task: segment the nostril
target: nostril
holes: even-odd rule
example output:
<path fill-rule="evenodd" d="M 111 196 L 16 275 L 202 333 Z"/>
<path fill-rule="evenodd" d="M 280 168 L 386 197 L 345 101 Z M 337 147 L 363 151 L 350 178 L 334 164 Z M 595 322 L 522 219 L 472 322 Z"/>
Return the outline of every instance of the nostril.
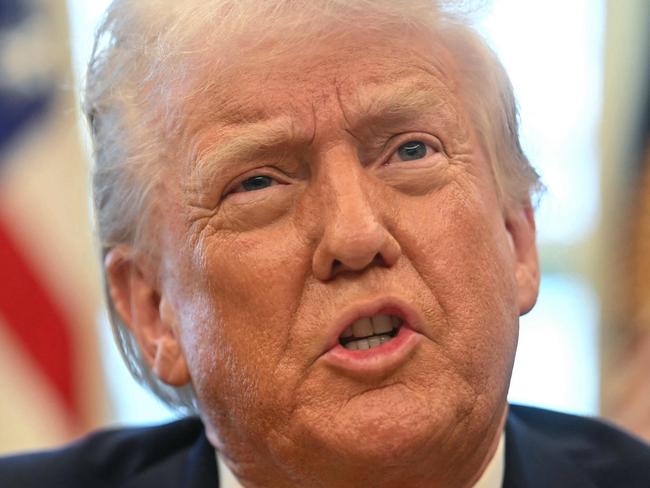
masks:
<path fill-rule="evenodd" d="M 370 264 L 373 265 L 382 266 L 386 266 L 386 262 L 384 258 L 381 253 L 378 252 L 374 257 Z"/>
<path fill-rule="evenodd" d="M 370 266 L 385 267 L 387 266 L 386 261 L 381 253 L 377 253 L 370 262 L 366 263 L 362 266 L 351 266 L 342 261 L 338 259 L 333 259 L 330 270 L 330 276 L 334 276 L 341 273 L 345 273 L 347 271 L 359 271 L 366 268 Z"/>

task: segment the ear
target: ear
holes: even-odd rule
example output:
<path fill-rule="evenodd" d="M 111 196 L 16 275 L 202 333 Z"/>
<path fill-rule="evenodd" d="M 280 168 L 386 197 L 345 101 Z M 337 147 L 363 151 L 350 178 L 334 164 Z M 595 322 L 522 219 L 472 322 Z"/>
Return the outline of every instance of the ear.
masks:
<path fill-rule="evenodd" d="M 515 274 L 518 290 L 518 302 L 520 316 L 528 313 L 534 306 L 538 295 L 540 279 L 539 267 L 536 243 L 536 232 L 533 207 L 529 201 L 522 205 L 520 204 L 513 205 L 513 208 L 507 210 L 506 217 L 506 226 L 515 260 Z"/>
<path fill-rule="evenodd" d="M 165 383 L 177 387 L 187 384 L 190 380 L 188 369 L 178 338 L 177 318 L 171 305 L 159 292 L 153 274 L 142 258 L 128 246 L 117 246 L 107 253 L 104 263 L 109 292 L 116 310 L 135 338 L 144 359 L 156 376 Z"/>

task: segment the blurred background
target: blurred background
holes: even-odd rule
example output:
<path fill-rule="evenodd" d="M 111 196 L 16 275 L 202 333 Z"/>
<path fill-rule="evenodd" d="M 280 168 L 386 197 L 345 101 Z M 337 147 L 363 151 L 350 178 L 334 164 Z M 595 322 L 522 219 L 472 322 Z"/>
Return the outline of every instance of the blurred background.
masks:
<path fill-rule="evenodd" d="M 522 138 L 526 151 L 548 188 L 536 212 L 543 273 L 540 298 L 535 309 L 521 320 L 520 342 L 510 394 L 511 401 L 589 415 L 601 415 L 650 440 L 650 2 L 643 0 L 494 0 L 480 18 L 479 26 L 509 71 L 520 106 Z M 87 137 L 78 113 L 79 91 L 97 23 L 109 1 L 105 0 L 0 0 L 0 393 L 0 452 L 32 449 L 63 443 L 93 428 L 109 424 L 152 423 L 173 418 L 175 414 L 134 383 L 121 363 L 102 305 L 99 264 L 93 238 L 88 170 L 90 164 Z"/>

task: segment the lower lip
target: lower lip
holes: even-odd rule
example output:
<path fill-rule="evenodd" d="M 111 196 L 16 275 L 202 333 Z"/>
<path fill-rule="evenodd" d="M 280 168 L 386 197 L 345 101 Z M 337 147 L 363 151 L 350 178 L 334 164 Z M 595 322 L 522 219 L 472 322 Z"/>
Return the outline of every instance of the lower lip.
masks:
<path fill-rule="evenodd" d="M 402 325 L 397 334 L 393 339 L 373 348 L 364 350 L 348 350 L 339 343 L 325 353 L 322 359 L 332 367 L 351 373 L 358 373 L 369 379 L 373 373 L 388 374 L 406 362 L 411 356 L 422 336 L 406 325 Z"/>

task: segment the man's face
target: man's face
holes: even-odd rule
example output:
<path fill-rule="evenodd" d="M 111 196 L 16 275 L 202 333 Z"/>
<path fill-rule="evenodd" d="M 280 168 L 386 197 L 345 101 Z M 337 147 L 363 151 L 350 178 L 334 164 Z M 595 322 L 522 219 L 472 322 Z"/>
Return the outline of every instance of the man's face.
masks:
<path fill-rule="evenodd" d="M 239 475 L 254 479 L 256 465 L 269 479 L 278 471 L 297 480 L 318 472 L 319 483 L 338 483 L 339 477 L 356 484 L 386 470 L 419 475 L 433 466 L 445 476 L 455 464 L 479 465 L 501 428 L 516 341 L 521 290 L 515 275 L 521 265 L 507 213 L 501 205 L 491 168 L 482 151 L 463 102 L 463 88 L 452 57 L 429 38 L 415 36 L 380 40 L 359 34 L 302 58 L 299 54 L 235 70 L 227 86 L 186 109 L 193 161 L 173 167 L 166 177 L 162 214 L 165 239 L 162 246 L 161 296 L 168 303 L 211 441 L 223 448 Z"/>

